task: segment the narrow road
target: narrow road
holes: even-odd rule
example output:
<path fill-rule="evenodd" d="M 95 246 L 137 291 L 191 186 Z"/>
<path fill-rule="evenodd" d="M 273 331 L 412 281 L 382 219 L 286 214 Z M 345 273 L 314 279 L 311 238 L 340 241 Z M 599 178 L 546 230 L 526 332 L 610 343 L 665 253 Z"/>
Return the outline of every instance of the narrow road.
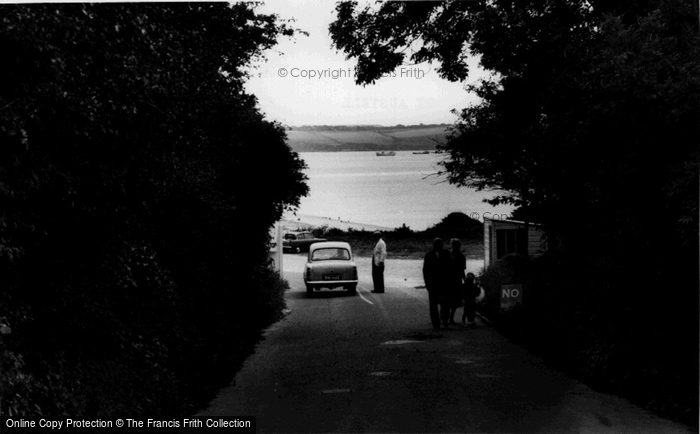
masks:
<path fill-rule="evenodd" d="M 223 389 L 200 416 L 257 416 L 257 432 L 529 432 L 654 433 L 689 432 L 688 428 L 656 417 L 615 396 L 598 393 L 554 370 L 483 323 L 473 330 L 459 327 L 434 332 L 429 321 L 426 290 L 419 289 L 421 261 L 391 261 L 387 263 L 386 294 L 373 294 L 369 258 L 357 258 L 360 280 L 357 295 L 352 296 L 338 290 L 317 293 L 310 297 L 305 293 L 301 272 L 305 259 L 304 255 L 284 255 L 285 277 L 292 287 L 287 296 L 289 315 L 271 328 L 230 386 Z"/>

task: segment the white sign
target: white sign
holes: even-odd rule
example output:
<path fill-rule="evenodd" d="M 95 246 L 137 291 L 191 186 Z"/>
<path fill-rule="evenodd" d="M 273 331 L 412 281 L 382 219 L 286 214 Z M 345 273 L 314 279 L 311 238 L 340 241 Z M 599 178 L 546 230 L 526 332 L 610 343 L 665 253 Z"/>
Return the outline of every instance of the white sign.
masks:
<path fill-rule="evenodd" d="M 501 286 L 501 312 L 505 312 L 509 311 L 518 306 L 522 303 L 523 289 L 523 284 L 506 284 Z"/>

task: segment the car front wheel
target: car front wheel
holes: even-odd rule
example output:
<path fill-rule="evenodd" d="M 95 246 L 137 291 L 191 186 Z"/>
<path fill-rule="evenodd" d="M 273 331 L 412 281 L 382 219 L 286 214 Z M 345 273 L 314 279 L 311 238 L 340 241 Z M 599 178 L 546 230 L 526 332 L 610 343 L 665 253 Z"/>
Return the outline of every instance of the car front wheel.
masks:
<path fill-rule="evenodd" d="M 356 285 L 351 285 L 347 287 L 348 290 L 350 294 L 355 294 L 357 289 L 357 285 L 355 284 Z"/>

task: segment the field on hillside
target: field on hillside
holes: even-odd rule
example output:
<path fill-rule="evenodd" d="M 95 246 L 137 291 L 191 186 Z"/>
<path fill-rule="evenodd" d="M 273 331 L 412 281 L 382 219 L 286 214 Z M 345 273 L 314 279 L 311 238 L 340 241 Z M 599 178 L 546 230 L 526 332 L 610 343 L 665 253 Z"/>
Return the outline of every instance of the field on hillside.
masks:
<path fill-rule="evenodd" d="M 438 127 L 431 127 L 423 128 L 419 127 L 404 129 L 392 129 L 385 132 L 385 134 L 401 139 L 406 138 L 413 139 L 422 137 L 441 136 L 445 136 L 446 127 L 440 126 Z"/>
<path fill-rule="evenodd" d="M 437 143 L 444 143 L 446 136 L 446 125 L 438 126 L 398 127 L 368 127 L 355 130 L 337 129 L 330 127 L 326 129 L 300 130 L 294 129 L 287 131 L 289 146 L 297 152 L 332 151 L 361 151 L 384 150 L 435 150 Z"/>
<path fill-rule="evenodd" d="M 348 144 L 359 143 L 366 144 L 373 143 L 381 145 L 388 145 L 393 144 L 394 140 L 392 137 L 373 131 L 319 131 L 314 133 L 337 143 Z"/>

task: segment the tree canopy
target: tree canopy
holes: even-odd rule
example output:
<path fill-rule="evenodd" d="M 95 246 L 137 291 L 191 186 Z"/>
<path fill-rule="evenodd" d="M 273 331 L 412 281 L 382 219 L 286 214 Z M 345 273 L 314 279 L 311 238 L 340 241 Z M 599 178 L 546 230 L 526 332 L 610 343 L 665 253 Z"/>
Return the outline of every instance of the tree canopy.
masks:
<path fill-rule="evenodd" d="M 2 414 L 57 415 L 64 413 L 109 417 L 129 405 L 136 413 L 159 409 L 166 400 L 173 406 L 212 379 L 228 359 L 275 314 L 270 307 L 267 262 L 269 229 L 285 208 L 294 207 L 307 191 L 303 162 L 286 144 L 283 126 L 265 119 L 243 85 L 252 62 L 281 37 L 292 36 L 296 31 L 273 16 L 257 13 L 253 4 L 241 3 L 26 4 L 0 6 L 0 45 L 3 56 L 0 86 L 0 315 L 10 322 L 14 332 L 6 341 L 10 350 L 2 377 Z M 259 312 L 252 321 L 249 312 Z"/>
<path fill-rule="evenodd" d="M 479 102 L 461 110 L 447 142 L 441 148 L 445 156 L 443 164 L 449 181 L 459 186 L 500 190 L 488 202 L 516 205 L 515 218 L 544 223 L 551 255 L 562 258 L 569 277 L 558 287 L 556 309 L 563 312 L 561 329 L 580 336 L 582 346 L 595 344 L 601 360 L 616 360 L 621 373 L 631 360 L 636 367 L 646 347 L 668 348 L 664 342 L 680 330 L 690 330 L 688 347 L 696 345 L 698 253 L 698 174 L 700 126 L 700 40 L 698 32 L 698 4 L 685 0 L 541 1 L 494 0 L 490 1 L 382 2 L 375 6 L 360 7 L 356 1 L 343 1 L 336 6 L 337 19 L 329 26 L 334 46 L 356 61 L 357 83 L 367 86 L 404 63 L 433 62 L 444 79 L 464 82 L 466 90 L 479 96 Z M 658 288 L 674 292 L 677 302 L 691 307 L 659 313 Z M 469 80 L 468 56 L 476 56 L 489 76 L 481 81 Z M 634 333 L 651 316 L 665 324 L 653 326 L 651 340 L 641 343 Z M 686 352 L 676 357 L 696 362 L 698 355 Z M 647 373 L 665 364 L 657 358 L 655 368 L 639 368 Z M 612 371 L 613 363 L 595 369 Z M 667 365 L 668 376 L 676 376 Z"/>
<path fill-rule="evenodd" d="M 476 56 L 490 77 L 465 86 L 481 98 L 479 103 L 463 109 L 448 141 L 442 148 L 447 157 L 443 163 L 451 183 L 506 192 L 490 198 L 491 203 L 507 202 L 520 207 L 520 215 L 545 223 L 553 239 L 565 236 L 570 221 L 615 220 L 628 231 L 642 231 L 652 221 L 644 216 L 654 214 L 675 228 L 677 237 L 697 238 L 698 101 L 700 97 L 697 5 L 679 0 L 643 2 L 536 1 L 428 2 L 382 2 L 379 6 L 359 8 L 355 0 L 338 3 L 337 18 L 329 27 L 335 47 L 357 60 L 357 84 L 370 84 L 405 62 L 437 62 L 439 75 L 450 81 L 466 81 L 469 73 L 467 56 Z M 624 215 L 633 215 L 639 227 L 630 227 Z M 649 211 L 650 205 L 667 213 Z"/>

